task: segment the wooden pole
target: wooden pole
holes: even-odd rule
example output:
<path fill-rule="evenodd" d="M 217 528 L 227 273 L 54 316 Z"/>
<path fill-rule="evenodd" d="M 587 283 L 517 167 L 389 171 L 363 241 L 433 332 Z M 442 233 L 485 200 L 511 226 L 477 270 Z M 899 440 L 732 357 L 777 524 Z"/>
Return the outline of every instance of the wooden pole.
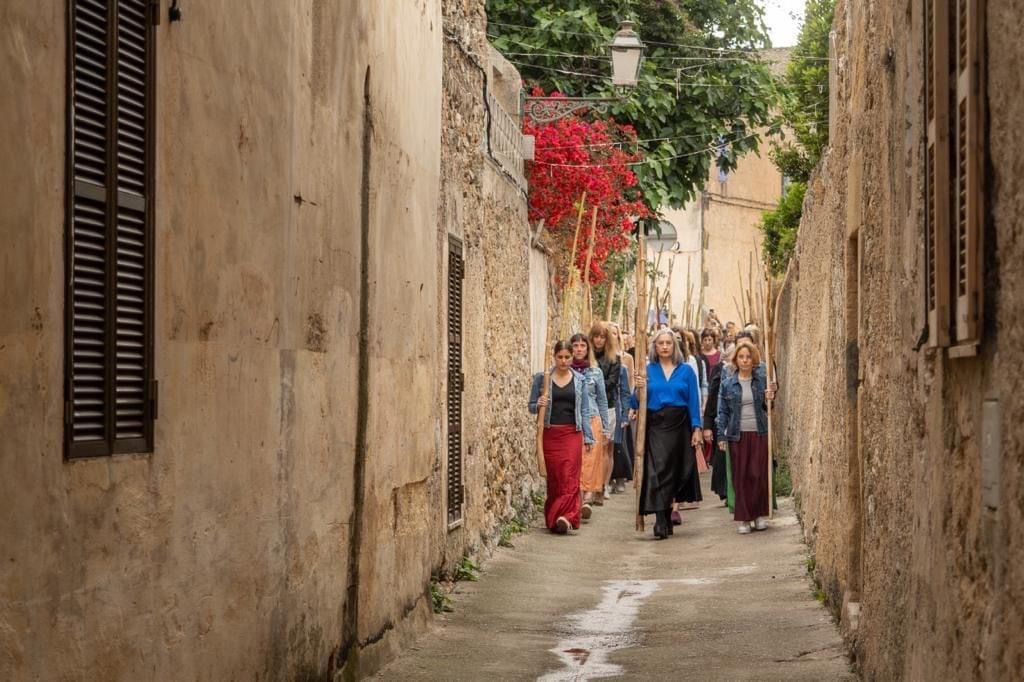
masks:
<path fill-rule="evenodd" d="M 564 340 L 568 335 L 568 321 L 569 299 L 574 290 L 574 284 L 576 279 L 577 269 L 575 265 L 575 260 L 579 234 L 585 210 L 586 191 L 581 196 L 576 228 L 568 267 L 568 279 L 563 290 L 563 304 L 562 308 L 560 340 Z"/>
<path fill-rule="evenodd" d="M 636 337 L 636 355 L 635 370 L 639 376 L 645 379 L 644 386 L 637 389 L 639 404 L 638 408 L 633 479 L 636 493 L 636 531 L 644 531 L 644 518 L 640 511 L 640 499 L 643 481 L 647 402 L 646 379 L 647 360 L 646 355 L 648 306 L 646 296 L 646 245 L 642 225 L 638 237 L 638 249 L 639 255 L 636 274 L 637 296 L 635 331 Z"/>
<path fill-rule="evenodd" d="M 581 290 L 581 324 L 583 333 L 588 333 L 591 325 L 593 316 L 590 277 L 590 267 L 593 254 L 598 208 L 595 204 L 593 209 L 590 233 L 588 239 L 588 247 L 583 277 L 584 286 Z"/>
<path fill-rule="evenodd" d="M 770 400 L 766 404 L 768 433 L 767 435 L 768 447 L 768 485 L 769 519 L 773 518 L 774 511 L 772 502 L 774 490 L 773 441 L 772 409 L 774 400 Z M 769 329 L 767 299 L 762 298 L 762 314 L 765 325 L 762 330 L 764 354 L 767 371 L 766 372 L 767 387 L 771 387 L 773 379 L 773 366 L 771 356 L 771 349 Z M 768 290 L 768 296 L 770 299 L 771 287 L 771 282 L 766 268 L 765 273 Z"/>
<path fill-rule="evenodd" d="M 616 290 L 616 284 L 614 280 L 612 280 L 607 290 L 604 321 L 608 322 L 613 321 L 613 316 L 614 298 Z"/>
<path fill-rule="evenodd" d="M 542 476 L 546 477 L 546 468 L 543 439 L 547 412 L 547 407 L 538 408 L 537 432 L 536 447 L 538 463 L 538 470 Z M 541 397 L 546 398 L 549 396 L 549 391 L 551 367 L 551 363 L 548 359 L 547 354 L 552 352 L 553 343 L 552 338 L 552 325 L 549 320 L 546 331 L 545 357 L 541 391 Z"/>

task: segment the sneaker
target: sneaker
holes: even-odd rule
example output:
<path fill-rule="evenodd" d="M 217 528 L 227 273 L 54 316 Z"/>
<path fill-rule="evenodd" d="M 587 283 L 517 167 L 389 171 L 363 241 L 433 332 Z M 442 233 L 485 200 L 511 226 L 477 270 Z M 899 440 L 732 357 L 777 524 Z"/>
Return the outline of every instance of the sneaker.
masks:
<path fill-rule="evenodd" d="M 604 488 L 604 493 L 605 499 L 610 499 L 612 492 L 612 486 L 607 484 Z"/>
<path fill-rule="evenodd" d="M 766 517 L 758 517 L 754 523 L 754 529 L 758 531 L 762 531 L 768 529 L 768 521 Z"/>
<path fill-rule="evenodd" d="M 604 496 L 600 493 L 596 493 L 593 498 L 592 503 L 595 506 L 604 506 Z"/>
<path fill-rule="evenodd" d="M 567 534 L 570 528 L 570 524 L 568 520 L 564 517 L 558 517 L 556 521 L 556 526 L 554 532 L 561 534 Z"/>
<path fill-rule="evenodd" d="M 617 493 L 624 493 L 626 490 L 626 484 L 624 479 L 618 479 L 613 490 Z"/>
<path fill-rule="evenodd" d="M 589 520 L 592 515 L 592 507 L 590 503 L 584 503 L 581 507 L 581 518 L 585 520 Z"/>
<path fill-rule="evenodd" d="M 737 529 L 737 534 L 751 534 L 751 526 L 749 522 L 739 522 Z"/>
<path fill-rule="evenodd" d="M 670 516 L 672 525 L 681 525 L 682 521 L 681 514 L 677 511 L 672 511 Z"/>

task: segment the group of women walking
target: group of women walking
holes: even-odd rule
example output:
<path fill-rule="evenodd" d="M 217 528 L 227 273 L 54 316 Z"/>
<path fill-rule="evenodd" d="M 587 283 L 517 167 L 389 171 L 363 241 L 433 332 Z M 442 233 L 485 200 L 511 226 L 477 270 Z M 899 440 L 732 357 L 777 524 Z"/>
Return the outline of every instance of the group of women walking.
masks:
<path fill-rule="evenodd" d="M 655 516 L 653 536 L 661 540 L 673 534 L 673 526 L 682 522 L 679 509 L 701 500 L 699 472 L 712 468 L 711 489 L 733 509 L 739 534 L 766 529 L 769 513 L 767 408 L 774 395 L 757 343 L 757 329 L 741 332 L 724 345 L 720 329 L 710 324 L 698 334 L 692 330 L 660 328 L 651 335 L 649 349 L 634 349 L 614 323 L 596 322 L 587 334 L 578 333 L 553 346 L 553 366 L 546 391 L 543 372 L 535 375 L 528 404 L 531 414 L 545 409 L 542 470 L 548 479 L 544 521 L 551 531 L 563 534 L 580 527 L 611 494 L 625 491 L 625 484 L 632 476 L 635 427 L 639 405 L 638 390 L 646 389 L 646 432 L 638 514 Z M 639 363 L 646 363 L 646 372 L 637 371 Z"/>

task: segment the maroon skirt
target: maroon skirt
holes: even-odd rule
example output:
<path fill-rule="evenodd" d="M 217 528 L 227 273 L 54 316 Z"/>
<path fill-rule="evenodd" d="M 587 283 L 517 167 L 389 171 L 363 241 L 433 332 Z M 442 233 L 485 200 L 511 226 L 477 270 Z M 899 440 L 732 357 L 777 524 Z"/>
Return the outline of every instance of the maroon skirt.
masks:
<path fill-rule="evenodd" d="M 753 432 L 742 432 L 739 441 L 730 443 L 730 456 L 733 488 L 735 493 L 734 521 L 748 522 L 769 514 L 768 479 L 768 443 L 767 436 Z"/>
<path fill-rule="evenodd" d="M 545 504 L 545 521 L 548 528 L 554 530 L 558 517 L 565 517 L 574 529 L 578 529 L 580 525 L 580 511 L 581 505 L 580 482 L 583 448 L 583 434 L 575 430 L 575 425 L 553 425 L 544 429 L 543 439 L 544 455 L 547 474 L 547 494 Z"/>

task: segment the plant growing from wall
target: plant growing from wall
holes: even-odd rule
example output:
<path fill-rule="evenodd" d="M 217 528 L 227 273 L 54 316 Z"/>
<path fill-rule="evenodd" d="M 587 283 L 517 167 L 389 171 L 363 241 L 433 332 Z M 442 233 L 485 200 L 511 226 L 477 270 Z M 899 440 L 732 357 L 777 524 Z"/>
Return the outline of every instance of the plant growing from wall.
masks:
<path fill-rule="evenodd" d="M 785 272 L 794 249 L 802 212 L 802 206 L 807 186 L 802 182 L 790 182 L 777 208 L 764 214 L 760 227 L 764 235 L 762 251 L 773 275 L 779 275 Z"/>

